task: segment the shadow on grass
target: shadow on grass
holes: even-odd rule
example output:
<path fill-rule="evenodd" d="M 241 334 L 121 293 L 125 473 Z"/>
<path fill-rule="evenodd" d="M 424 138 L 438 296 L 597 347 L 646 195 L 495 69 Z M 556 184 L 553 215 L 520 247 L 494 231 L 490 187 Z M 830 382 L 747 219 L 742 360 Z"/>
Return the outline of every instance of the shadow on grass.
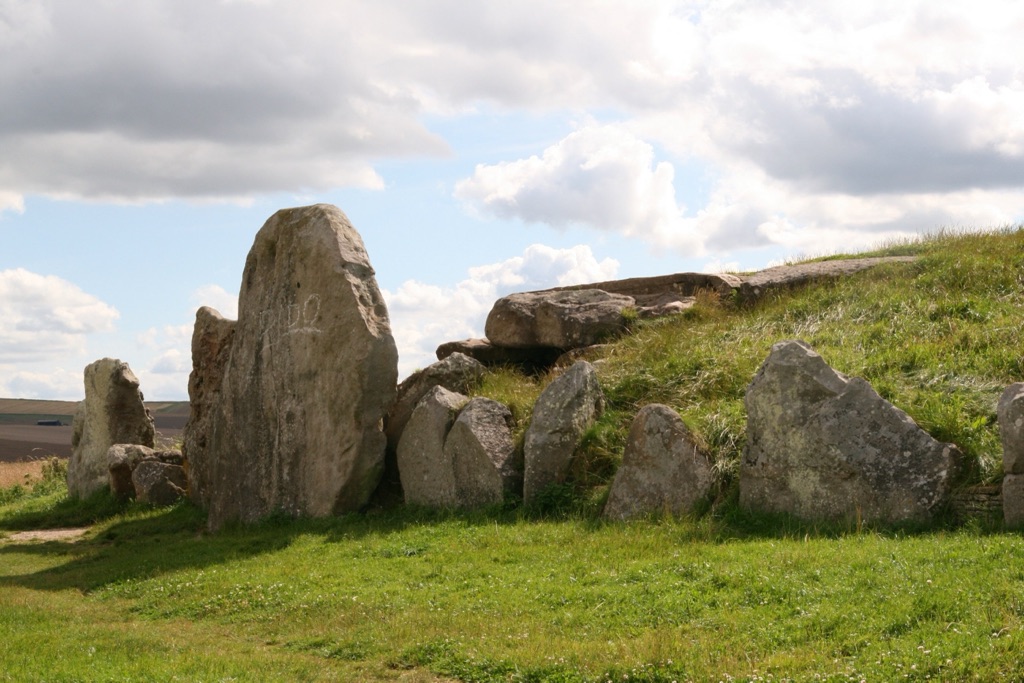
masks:
<path fill-rule="evenodd" d="M 205 513 L 186 501 L 168 509 L 156 510 L 136 504 L 119 506 L 115 517 L 108 516 L 95 536 L 74 542 L 6 543 L 0 546 L 0 554 L 34 554 L 51 558 L 66 557 L 67 562 L 28 574 L 0 577 L 0 586 L 16 586 L 40 590 L 76 590 L 87 592 L 124 580 L 150 578 L 183 569 L 197 569 L 283 550 L 301 536 L 316 536 L 326 543 L 357 541 L 369 537 L 387 537 L 413 527 L 451 525 L 467 527 L 526 524 L 575 524 L 582 533 L 593 533 L 620 522 L 607 522 L 594 517 L 568 514 L 543 515 L 521 507 L 499 506 L 473 511 L 436 510 L 403 506 L 317 519 L 275 515 L 255 525 L 230 525 L 213 534 L 207 533 Z M 923 527 L 809 523 L 787 515 L 749 513 L 728 501 L 696 519 L 676 520 L 668 517 L 632 523 L 677 525 L 679 542 L 725 543 L 761 539 L 829 539 L 865 534 L 900 537 L 966 529 L 979 535 L 1003 532 L 1002 524 L 973 522 L 965 526 L 949 522 Z M 23 526 L 34 514 L 4 522 L 3 527 Z M 96 503 L 87 503 L 84 508 L 97 511 Z M 61 519 L 75 519 L 72 514 Z"/>

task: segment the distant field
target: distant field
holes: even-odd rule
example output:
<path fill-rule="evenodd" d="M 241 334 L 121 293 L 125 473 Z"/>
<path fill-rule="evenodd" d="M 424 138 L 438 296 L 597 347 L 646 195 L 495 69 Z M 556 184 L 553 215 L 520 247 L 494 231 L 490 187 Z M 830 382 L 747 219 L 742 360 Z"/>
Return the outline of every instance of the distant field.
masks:
<path fill-rule="evenodd" d="M 25 462 L 55 455 L 67 459 L 71 454 L 71 421 L 79 402 L 71 401 L 47 401 L 23 399 L 0 399 L 0 462 Z M 146 404 L 153 416 L 160 443 L 166 445 L 179 438 L 189 413 L 189 402 L 147 402 Z M 38 426 L 37 421 L 60 419 L 66 426 Z"/>

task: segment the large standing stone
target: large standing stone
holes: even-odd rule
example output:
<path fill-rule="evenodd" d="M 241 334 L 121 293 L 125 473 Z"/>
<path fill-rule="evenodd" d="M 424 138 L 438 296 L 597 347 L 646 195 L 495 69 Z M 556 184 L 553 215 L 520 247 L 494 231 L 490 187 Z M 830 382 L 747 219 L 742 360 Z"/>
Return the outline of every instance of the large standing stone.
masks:
<path fill-rule="evenodd" d="M 885 522 L 928 521 L 946 502 L 963 457 L 955 446 L 938 442 L 916 425 L 910 417 L 881 398 L 864 379 L 848 378 L 829 367 L 819 355 L 799 341 L 778 342 L 747 390 L 745 401 L 748 417 L 747 443 L 740 469 L 740 504 L 747 509 L 790 513 L 806 519 L 856 519 Z"/>
<path fill-rule="evenodd" d="M 454 472 L 451 459 L 444 449 L 445 440 L 460 410 L 469 400 L 466 396 L 452 392 L 440 386 L 434 386 L 419 402 L 408 421 L 398 446 L 397 460 L 405 501 L 410 504 L 438 507 L 450 507 L 456 504 Z"/>
<path fill-rule="evenodd" d="M 521 495 L 523 476 L 522 452 L 517 455 L 512 435 L 512 415 L 508 407 L 496 401 L 481 396 L 469 401 L 461 411 L 447 436 L 444 447 L 446 458 L 453 465 L 456 505 L 463 507 L 473 507 L 501 503 L 508 497 Z"/>
<path fill-rule="evenodd" d="M 568 475 L 574 453 L 584 433 L 603 414 L 604 398 L 594 367 L 586 361 L 578 361 L 568 370 L 549 384 L 540 395 L 533 409 L 530 424 L 525 434 L 524 447 L 525 468 L 524 475 L 524 501 L 529 502 L 542 490 L 549 485 L 563 482 Z"/>
<path fill-rule="evenodd" d="M 515 348 L 550 347 L 562 349 L 577 348 L 598 343 L 625 330 L 626 319 L 622 311 L 635 305 L 633 297 L 592 289 L 585 290 L 532 292 L 510 295 L 498 300 L 494 305 L 485 323 L 485 336 L 495 346 Z"/>
<path fill-rule="evenodd" d="M 109 474 L 107 454 L 110 447 L 116 443 L 140 444 L 153 447 L 155 434 L 153 420 L 145 406 L 137 378 L 126 363 L 117 359 L 104 358 L 87 366 L 84 371 L 85 398 L 78 409 L 73 422 L 72 444 L 73 450 L 69 461 L 67 477 L 69 494 L 83 498 L 109 486 Z"/>
<path fill-rule="evenodd" d="M 1004 476 L 1002 487 L 1002 502 L 1005 525 L 1010 528 L 1024 528 L 1024 475 L 1016 474 L 1008 474 Z"/>
<path fill-rule="evenodd" d="M 603 514 L 607 519 L 625 519 L 663 512 L 678 516 L 692 511 L 695 504 L 708 496 L 714 481 L 713 467 L 708 455 L 699 448 L 685 424 L 675 411 L 665 405 L 651 404 L 640 410 L 632 423 L 624 451 L 622 464 L 616 473 Z"/>
<path fill-rule="evenodd" d="M 228 520 L 254 521 L 278 509 L 288 514 L 318 516 L 358 509 L 365 504 L 379 481 L 384 464 L 385 438 L 380 423 L 396 392 L 397 355 L 386 308 L 361 238 L 340 210 L 327 204 L 277 211 L 257 234 L 245 264 L 239 299 L 239 313 L 215 403 L 216 381 L 195 376 L 189 385 L 202 387 L 208 414 L 195 422 L 206 434 L 193 433 L 190 438 L 206 447 L 186 450 L 190 466 L 202 474 L 198 498 L 208 505 L 210 527 L 216 529 Z M 224 341 L 229 332 L 214 329 L 211 338 Z M 211 367 L 219 370 L 218 352 L 210 351 Z M 205 372 L 194 360 L 193 374 Z"/>
<path fill-rule="evenodd" d="M 998 403 L 997 411 L 999 427 L 1003 449 L 1003 474 L 1019 475 L 1024 474 L 1024 383 L 1016 383 L 1009 386 L 1002 395 Z"/>
<path fill-rule="evenodd" d="M 182 451 L 188 463 L 189 496 L 200 508 L 209 509 L 211 502 L 210 497 L 215 490 L 210 484 L 212 460 L 207 455 L 208 440 L 212 417 L 220 403 L 221 389 L 237 323 L 226 319 L 213 309 L 205 306 L 197 310 L 191 345 L 193 368 L 189 378 L 190 415 L 182 434 Z"/>

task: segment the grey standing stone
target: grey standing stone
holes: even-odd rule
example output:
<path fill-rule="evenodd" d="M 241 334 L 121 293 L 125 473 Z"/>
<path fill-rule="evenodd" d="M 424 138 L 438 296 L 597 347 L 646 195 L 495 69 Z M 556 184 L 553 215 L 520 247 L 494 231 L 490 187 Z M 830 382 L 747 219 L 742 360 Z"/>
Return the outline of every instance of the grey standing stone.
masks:
<path fill-rule="evenodd" d="M 428 391 L 418 404 L 409 419 L 398 446 L 397 460 L 405 502 L 411 504 L 438 507 L 450 507 L 456 504 L 454 473 L 452 464 L 444 449 L 445 440 L 459 412 L 469 399 L 463 395 L 435 386 Z"/>
<path fill-rule="evenodd" d="M 1004 476 L 1002 487 L 1002 502 L 1005 526 L 1016 529 L 1024 528 L 1024 475 L 1014 474 L 1008 474 Z"/>
<path fill-rule="evenodd" d="M 579 361 L 546 387 L 535 404 L 524 441 L 524 500 L 529 503 L 542 490 L 549 485 L 564 482 L 568 475 L 574 453 L 584 433 L 603 414 L 604 398 L 594 367 L 586 361 Z"/>
<path fill-rule="evenodd" d="M 104 358 L 87 366 L 84 371 L 85 399 L 80 405 L 73 421 L 72 452 L 68 467 L 67 480 L 69 492 L 72 496 L 83 498 L 109 486 L 108 450 L 116 443 L 138 444 L 153 447 L 155 432 L 152 418 L 145 406 L 137 378 L 126 363 L 117 359 Z"/>
<path fill-rule="evenodd" d="M 626 519 L 664 512 L 677 516 L 691 512 L 696 504 L 708 496 L 714 483 L 713 466 L 708 456 L 696 444 L 691 433 L 677 413 L 666 405 L 652 404 L 641 409 L 633 421 L 627 440 L 621 465 L 612 483 L 603 514 L 607 519 Z"/>
<path fill-rule="evenodd" d="M 361 238 L 340 210 L 326 204 L 277 211 L 260 229 L 246 261 L 239 295 L 239 315 L 225 360 L 208 353 L 215 376 L 225 361 L 217 399 L 206 404 L 207 414 L 197 422 L 205 434 L 192 433 L 193 443 L 206 445 L 187 449 L 190 466 L 202 474 L 198 497 L 207 504 L 210 528 L 216 529 L 229 520 L 255 521 L 277 510 L 293 515 L 322 516 L 359 509 L 368 501 L 383 472 L 386 439 L 382 430 L 383 416 L 394 400 L 397 378 L 397 353 L 386 308 Z M 205 395 L 213 397 L 217 382 L 195 377 Z M 213 338 L 226 339 L 228 331 L 213 331 Z M 193 373 L 204 373 L 194 362 Z"/>
<path fill-rule="evenodd" d="M 1017 475 L 1024 474 L 1024 383 L 1016 383 L 1009 386 L 1000 397 L 997 410 L 998 421 L 1003 449 L 1003 473 Z"/>
<path fill-rule="evenodd" d="M 189 496 L 200 508 L 209 509 L 211 502 L 211 495 L 216 491 L 211 486 L 212 460 L 207 456 L 208 438 L 211 428 L 212 416 L 216 414 L 221 398 L 221 388 L 237 325 L 235 321 L 226 319 L 213 309 L 205 306 L 197 310 L 191 345 L 193 368 L 189 380 L 190 415 L 182 433 L 182 451 L 188 463 Z"/>
<path fill-rule="evenodd" d="M 445 458 L 453 467 L 456 504 L 460 507 L 473 507 L 500 503 L 508 497 L 521 494 L 523 477 L 522 453 L 517 454 L 512 436 L 512 415 L 507 406 L 487 398 L 475 397 L 465 405 L 448 434 L 444 446 Z"/>
<path fill-rule="evenodd" d="M 918 427 L 909 416 L 883 399 L 863 379 L 850 379 L 830 368 L 818 354 L 799 341 L 778 342 L 747 390 L 745 401 L 748 417 L 747 443 L 740 469 L 740 504 L 747 509 L 790 513 L 806 519 L 861 520 L 893 523 L 930 521 L 947 502 L 963 457 L 955 445 L 940 443 Z"/>

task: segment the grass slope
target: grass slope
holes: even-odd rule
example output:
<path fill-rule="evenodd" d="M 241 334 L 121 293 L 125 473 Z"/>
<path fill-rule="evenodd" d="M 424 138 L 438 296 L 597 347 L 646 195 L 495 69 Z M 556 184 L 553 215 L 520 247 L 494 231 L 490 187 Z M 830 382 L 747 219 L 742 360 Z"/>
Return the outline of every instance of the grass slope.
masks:
<path fill-rule="evenodd" d="M 788 518 L 748 515 L 737 509 L 730 495 L 743 438 L 742 392 L 775 340 L 803 337 L 840 371 L 862 376 L 936 435 L 959 443 L 975 460 L 972 481 L 997 477 L 999 450 L 992 412 L 1001 387 L 1024 376 L 1019 335 L 1024 289 L 1024 233 L 1012 230 L 983 236 L 948 235 L 888 250 L 921 254 L 919 261 L 776 297 L 746 310 L 704 302 L 684 317 L 643 324 L 606 350 L 599 371 L 612 407 L 581 449 L 575 485 L 553 493 L 541 505 L 456 513 L 397 508 L 322 520 L 277 520 L 205 535 L 203 513 L 184 503 L 164 511 L 116 504 L 103 494 L 84 502 L 67 501 L 58 470 L 36 485 L 0 492 L 0 605 L 0 680 L 552 681 L 556 682 L 1024 680 L 1024 537 L 978 523 L 919 532 L 805 524 Z M 609 524 L 595 518 L 632 413 L 653 400 L 678 409 L 714 451 L 724 482 L 719 502 L 697 518 Z M 499 371 L 489 377 L 482 392 L 508 401 L 522 429 L 533 399 L 546 382 Z M 9 537 L 17 529 L 95 523 L 85 541 L 28 543 Z"/>

